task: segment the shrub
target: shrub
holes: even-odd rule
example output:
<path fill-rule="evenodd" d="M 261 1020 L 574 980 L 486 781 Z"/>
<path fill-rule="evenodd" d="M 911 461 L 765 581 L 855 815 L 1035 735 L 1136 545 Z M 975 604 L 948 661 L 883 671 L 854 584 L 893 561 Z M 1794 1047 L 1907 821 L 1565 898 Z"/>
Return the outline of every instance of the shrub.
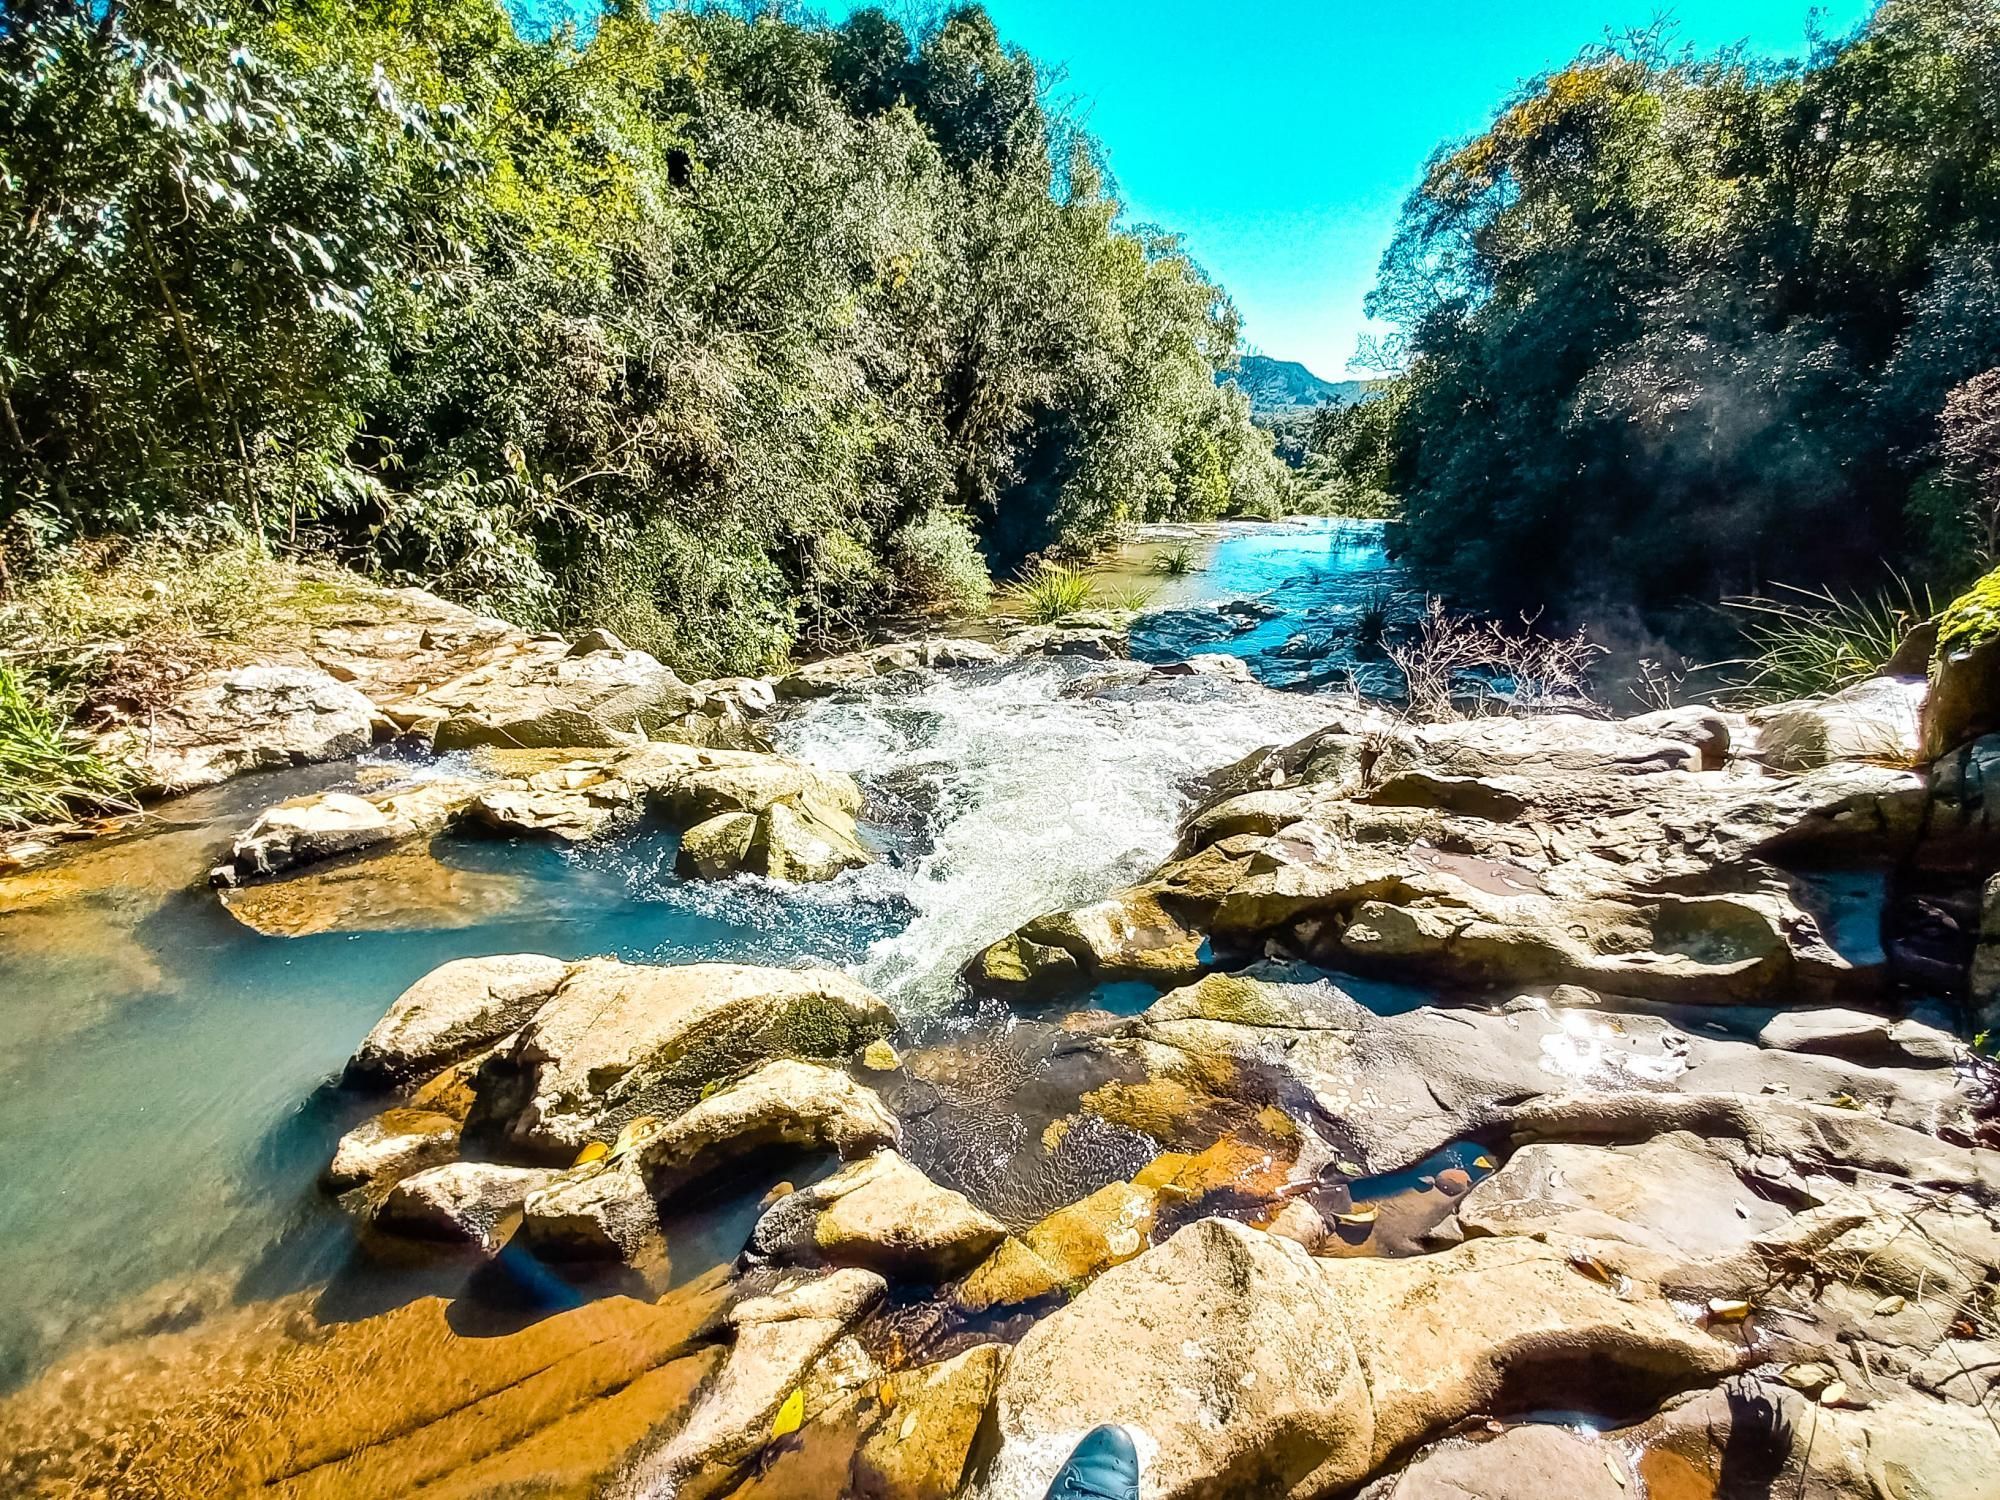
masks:
<path fill-rule="evenodd" d="M 918 607 L 968 613 L 984 611 L 993 587 L 971 523 L 961 511 L 940 509 L 930 511 L 896 531 L 890 541 L 891 562 L 899 595 Z"/>
<path fill-rule="evenodd" d="M 1574 709 L 1588 704 L 1588 666 L 1601 649 L 1590 644 L 1582 633 L 1557 638 L 1539 633 L 1532 617 L 1524 617 L 1518 632 L 1497 623 L 1451 615 L 1438 598 L 1430 598 L 1412 640 L 1387 650 L 1390 658 L 1406 678 L 1409 712 L 1420 720 L 1441 721 L 1460 717 L 1459 698 L 1472 697 L 1474 713 L 1509 708 L 1531 712 Z"/>

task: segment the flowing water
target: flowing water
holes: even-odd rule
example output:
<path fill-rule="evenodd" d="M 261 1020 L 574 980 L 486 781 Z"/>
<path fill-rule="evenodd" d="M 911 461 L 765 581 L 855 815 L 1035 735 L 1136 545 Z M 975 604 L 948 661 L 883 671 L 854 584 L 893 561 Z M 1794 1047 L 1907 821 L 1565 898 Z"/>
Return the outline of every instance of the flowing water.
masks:
<path fill-rule="evenodd" d="M 0 1386 L 27 1377 L 67 1347 L 133 1329 L 171 1326 L 216 1303 L 268 1296 L 356 1273 L 348 1224 L 314 1180 L 360 1107 L 326 1085 L 397 992 L 452 957 L 519 951 L 664 962 L 710 959 L 841 964 L 878 989 L 920 1037 L 974 1025 L 953 976 L 976 950 L 1040 911 L 1099 898 L 1168 854 L 1194 777 L 1327 721 L 1328 702 L 1204 677 L 1161 679 L 1123 665 L 1061 659 L 895 679 L 785 711 L 773 732 L 784 751 L 855 775 L 869 796 L 863 824 L 885 859 L 821 888 L 786 888 L 751 879 L 695 886 L 672 876 L 674 839 L 661 833 L 576 852 L 526 844 L 443 841 L 415 873 L 407 910 L 298 937 L 262 936 L 226 912 L 204 882 L 205 869 L 262 805 L 309 790 L 437 773 L 437 768 L 386 761 L 252 777 L 165 807 L 152 830 L 0 886 L 0 1281 Z M 1293 636 L 1338 628 L 1394 583 L 1376 526 L 1324 523 L 1301 527 L 1230 527 L 1203 534 L 1199 572 L 1165 581 L 1135 644 L 1152 660 L 1228 650 L 1275 683 L 1301 680 Z M 747 1222 L 740 1204 L 712 1226 L 718 1255 L 729 1255 Z M 1339 647 L 1336 663 L 1365 674 L 1365 658 Z M 1155 545 L 1132 549 L 1126 566 L 1143 572 Z M 1230 613 L 1207 604 L 1247 598 L 1260 607 Z M 977 1187 L 976 1168 L 942 1172 Z"/>

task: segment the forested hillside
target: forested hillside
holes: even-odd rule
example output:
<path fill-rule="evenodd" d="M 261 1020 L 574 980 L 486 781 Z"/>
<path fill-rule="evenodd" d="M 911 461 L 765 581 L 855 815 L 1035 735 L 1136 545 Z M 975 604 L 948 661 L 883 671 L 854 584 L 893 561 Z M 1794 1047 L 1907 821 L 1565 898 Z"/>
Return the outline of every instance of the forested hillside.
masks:
<path fill-rule="evenodd" d="M 1275 509 L 1283 479 L 1240 394 L 1215 382 L 1238 341 L 1233 308 L 1166 235 L 1124 232 L 1096 146 L 1048 103 L 1034 64 L 970 6 L 913 35 L 874 10 L 835 28 L 721 11 L 614 6 L 588 36 L 520 37 L 494 0 L 109 0 L 17 0 L 0 18 L 0 552 L 17 579 L 78 538 L 252 534 L 283 550 L 325 549 L 375 574 L 408 577 L 526 623 L 604 622 L 694 674 L 751 668 L 889 606 L 970 594 L 1035 551 L 1088 541 L 1122 518 Z"/>
<path fill-rule="evenodd" d="M 1406 208 L 1369 309 L 1403 331 L 1388 355 L 1407 370 L 1393 398 L 1368 416 L 1395 415 L 1387 439 L 1339 426 L 1367 481 L 1378 477 L 1402 500 L 1406 554 L 1429 577 L 1484 603 L 1673 606 L 1784 582 L 1874 588 L 1892 566 L 1947 588 L 1993 560 L 2000 491 L 2000 165 L 2000 9 L 1989 0 L 1888 0 L 1859 34 L 1792 66 L 1680 53 L 1655 34 L 1597 50 L 1524 88 L 1482 137 L 1440 149 Z"/>

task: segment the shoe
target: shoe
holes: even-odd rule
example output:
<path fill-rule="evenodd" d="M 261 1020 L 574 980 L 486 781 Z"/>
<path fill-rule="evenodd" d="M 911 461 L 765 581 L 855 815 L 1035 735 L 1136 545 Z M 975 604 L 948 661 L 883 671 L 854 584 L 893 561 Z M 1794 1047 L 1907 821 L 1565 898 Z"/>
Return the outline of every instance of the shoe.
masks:
<path fill-rule="evenodd" d="M 1133 1441 L 1122 1427 L 1107 1425 L 1094 1429 L 1078 1445 L 1054 1478 L 1044 1500 L 1139 1500 L 1139 1460 Z"/>

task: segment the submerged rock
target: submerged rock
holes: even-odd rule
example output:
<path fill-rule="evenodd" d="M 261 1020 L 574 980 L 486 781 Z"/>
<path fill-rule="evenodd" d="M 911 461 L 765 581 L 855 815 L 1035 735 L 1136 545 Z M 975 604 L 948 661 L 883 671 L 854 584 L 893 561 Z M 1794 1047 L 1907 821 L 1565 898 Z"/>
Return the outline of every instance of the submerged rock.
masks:
<path fill-rule="evenodd" d="M 636 1463 L 629 1477 L 613 1493 L 634 1498 L 673 1495 L 676 1500 L 703 1500 L 729 1491 L 736 1477 L 773 1439 L 774 1421 L 814 1366 L 885 1292 L 883 1279 L 865 1270 L 843 1269 L 816 1280 L 790 1283 L 773 1293 L 741 1302 L 728 1314 L 727 1325 L 733 1336 L 726 1362 L 677 1433 Z"/>

